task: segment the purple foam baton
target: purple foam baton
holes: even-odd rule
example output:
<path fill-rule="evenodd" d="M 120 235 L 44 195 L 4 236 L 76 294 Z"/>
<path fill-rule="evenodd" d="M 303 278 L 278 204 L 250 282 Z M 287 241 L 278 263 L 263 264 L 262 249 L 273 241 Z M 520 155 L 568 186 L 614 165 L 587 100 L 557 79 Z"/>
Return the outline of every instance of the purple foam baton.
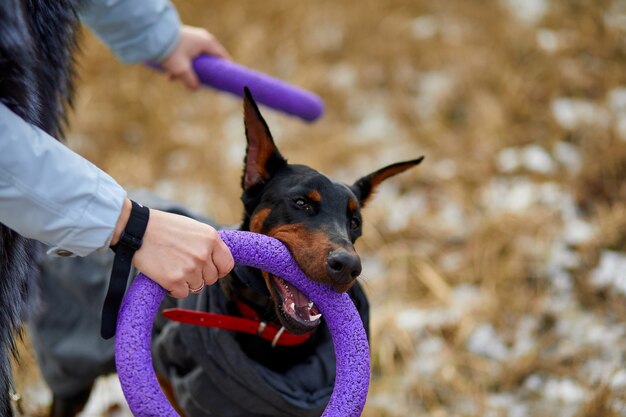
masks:
<path fill-rule="evenodd" d="M 336 374 L 334 390 L 322 417 L 360 417 L 365 402 L 369 385 L 370 371 L 369 347 L 362 321 L 354 305 L 346 293 L 336 293 L 331 288 L 308 279 L 300 269 L 285 246 L 274 238 L 250 232 L 232 231 L 220 231 L 220 236 L 230 249 L 237 264 L 258 268 L 279 276 L 297 287 L 314 302 L 323 314 L 333 340 L 336 359 Z M 174 417 L 178 415 L 161 390 L 152 365 L 151 346 L 152 323 L 161 303 L 167 292 L 143 274 L 139 274 L 130 287 L 122 303 L 118 319 L 115 352 L 117 369 L 123 391 L 133 414 L 139 417 Z"/>
<path fill-rule="evenodd" d="M 251 69 L 237 63 L 213 56 L 201 55 L 194 59 L 193 64 L 194 69 L 201 83 L 207 86 L 242 97 L 245 85 L 249 88 L 253 94 L 256 101 L 271 108 L 302 118 L 310 123 L 320 117 L 324 110 L 324 104 L 320 97 L 306 90 L 260 72 Z M 160 69 L 159 65 L 149 64 L 149 66 Z"/>

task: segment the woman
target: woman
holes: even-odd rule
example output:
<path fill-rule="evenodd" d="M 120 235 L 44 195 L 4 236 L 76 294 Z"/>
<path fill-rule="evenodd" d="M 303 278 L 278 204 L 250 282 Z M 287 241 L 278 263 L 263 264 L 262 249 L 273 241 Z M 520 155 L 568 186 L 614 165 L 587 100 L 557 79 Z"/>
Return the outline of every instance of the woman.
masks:
<path fill-rule="evenodd" d="M 81 19 L 100 37 L 121 60 L 128 63 L 151 61 L 160 62 L 169 78 L 179 80 L 192 90 L 198 88 L 198 81 L 192 69 L 191 60 L 201 52 L 228 58 L 227 52 L 213 36 L 204 30 L 181 25 L 175 8 L 166 0 L 145 0 L 140 2 L 129 0 L 5 0 L 0 3 L 0 416 L 11 416 L 9 399 L 10 381 L 9 350 L 14 348 L 13 335 L 23 316 L 37 251 L 33 239 L 50 245 L 48 254 L 60 256 L 84 256 L 97 250 L 105 250 L 119 242 L 131 217 L 132 207 L 124 189 L 111 177 L 54 139 L 60 139 L 65 106 L 71 100 L 73 68 L 72 52 L 76 44 L 75 33 Z M 141 245 L 131 257 L 135 267 L 145 273 L 176 297 L 183 297 L 213 283 L 233 268 L 233 258 L 213 227 L 188 218 L 150 209 Z"/>

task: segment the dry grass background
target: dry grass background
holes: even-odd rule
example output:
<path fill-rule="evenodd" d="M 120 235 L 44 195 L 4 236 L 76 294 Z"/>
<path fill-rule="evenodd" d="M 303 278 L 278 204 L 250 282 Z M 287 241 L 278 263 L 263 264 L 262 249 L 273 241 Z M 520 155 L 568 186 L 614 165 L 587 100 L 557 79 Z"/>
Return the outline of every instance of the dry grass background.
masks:
<path fill-rule="evenodd" d="M 359 247 L 364 263 L 363 282 L 372 301 L 373 380 L 364 416 L 510 416 L 626 416 L 626 4 L 622 1 L 473 0 L 293 1 L 194 1 L 176 2 L 184 22 L 210 29 L 239 62 L 317 92 L 326 101 L 326 115 L 311 126 L 269 110 L 264 111 L 281 151 L 293 162 L 305 163 L 348 182 L 385 164 L 424 154 L 427 158 L 420 167 L 385 184 L 365 212 L 365 231 Z M 81 80 L 68 143 L 128 187 L 149 187 L 164 196 L 177 199 L 227 225 L 240 221 L 239 178 L 245 145 L 239 100 L 207 90 L 192 94 L 147 69 L 120 65 L 97 40 L 87 35 L 80 60 Z"/>

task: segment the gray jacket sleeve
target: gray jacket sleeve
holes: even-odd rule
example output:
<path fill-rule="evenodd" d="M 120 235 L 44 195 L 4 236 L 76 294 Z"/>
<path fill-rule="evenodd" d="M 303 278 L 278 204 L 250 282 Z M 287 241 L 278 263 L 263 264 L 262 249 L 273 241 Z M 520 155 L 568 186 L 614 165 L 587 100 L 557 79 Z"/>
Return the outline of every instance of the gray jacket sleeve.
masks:
<path fill-rule="evenodd" d="M 180 31 L 180 22 L 178 14 L 174 6 L 167 0 L 87 0 L 80 11 L 81 19 L 112 51 L 122 61 L 128 63 L 137 63 L 149 60 L 159 62 L 166 58 L 174 49 L 179 41 Z"/>
<path fill-rule="evenodd" d="M 115 180 L 91 163 L 39 129 L 27 123 L 0 102 L 0 222 L 26 237 L 42 241 L 50 246 L 49 254 L 84 256 L 98 249 L 107 247 L 121 211 L 126 192 Z"/>

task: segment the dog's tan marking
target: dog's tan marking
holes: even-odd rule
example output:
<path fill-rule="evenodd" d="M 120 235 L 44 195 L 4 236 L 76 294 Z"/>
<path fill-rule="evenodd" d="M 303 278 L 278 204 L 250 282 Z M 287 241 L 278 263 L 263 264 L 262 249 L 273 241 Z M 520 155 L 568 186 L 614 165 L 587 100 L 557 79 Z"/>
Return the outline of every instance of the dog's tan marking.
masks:
<path fill-rule="evenodd" d="M 286 245 L 289 250 L 304 273 L 310 278 L 318 282 L 329 283 L 330 281 L 326 271 L 326 262 L 327 254 L 332 250 L 331 243 L 325 233 L 319 231 L 315 232 L 308 231 L 302 224 L 292 224 L 278 226 L 268 231 L 268 235 L 277 239 Z"/>
<path fill-rule="evenodd" d="M 353 213 L 357 210 L 358 206 L 358 202 L 354 199 L 350 198 L 348 202 L 348 207 L 349 213 Z"/>
<path fill-rule="evenodd" d="M 271 212 L 271 208 L 264 208 L 257 211 L 251 216 L 250 223 L 250 232 L 262 233 L 264 223 L 267 218 Z"/>
<path fill-rule="evenodd" d="M 316 202 L 321 202 L 322 197 L 318 190 L 310 190 L 307 194 L 307 196 L 311 201 Z"/>

